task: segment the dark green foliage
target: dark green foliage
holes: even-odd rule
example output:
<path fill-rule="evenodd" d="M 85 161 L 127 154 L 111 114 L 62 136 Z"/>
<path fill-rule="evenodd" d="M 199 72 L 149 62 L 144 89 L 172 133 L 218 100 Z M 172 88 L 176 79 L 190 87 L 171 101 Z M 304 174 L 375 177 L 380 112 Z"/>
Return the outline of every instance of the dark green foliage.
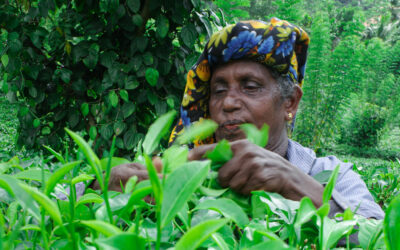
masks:
<path fill-rule="evenodd" d="M 18 145 L 37 148 L 44 144 L 59 150 L 64 135 L 64 127 L 86 132 L 93 141 L 95 149 L 99 152 L 109 149 L 112 135 L 117 135 L 116 144 L 120 155 L 128 153 L 143 136 L 154 119 L 170 109 L 177 109 L 184 87 L 185 80 L 184 76 L 188 63 L 186 58 L 197 57 L 199 53 L 195 48 L 200 36 L 204 36 L 210 23 L 200 19 L 195 13 L 202 13 L 202 3 L 198 1 L 183 1 L 130 0 L 102 1 L 78 0 L 70 2 L 40 0 L 31 2 L 22 8 L 17 1 L 3 2 L 0 7 L 1 39 L 1 61 L 8 78 L 1 87 L 10 100 L 20 100 L 18 116 L 20 123 L 18 134 Z"/>

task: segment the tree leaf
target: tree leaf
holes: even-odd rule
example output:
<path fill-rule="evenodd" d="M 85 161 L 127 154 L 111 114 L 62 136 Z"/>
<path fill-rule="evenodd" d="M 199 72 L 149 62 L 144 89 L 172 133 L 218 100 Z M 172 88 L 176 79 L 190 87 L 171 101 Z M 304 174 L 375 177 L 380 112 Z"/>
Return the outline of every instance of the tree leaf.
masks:
<path fill-rule="evenodd" d="M 7 66 L 9 62 L 9 58 L 7 54 L 3 54 L 1 57 L 1 61 L 4 68 L 7 67 Z"/>
<path fill-rule="evenodd" d="M 134 145 L 135 139 L 135 133 L 132 129 L 128 129 L 130 130 L 126 131 L 123 138 L 124 144 L 126 148 L 126 149 L 130 150 L 131 149 L 136 145 Z"/>
<path fill-rule="evenodd" d="M 114 132 L 116 136 L 117 134 L 117 136 L 121 134 L 125 129 L 127 127 L 125 123 L 121 120 L 120 120 L 114 123 Z"/>
<path fill-rule="evenodd" d="M 80 161 L 76 161 L 72 162 L 65 164 L 55 171 L 46 182 L 45 193 L 48 197 L 54 188 L 64 176 L 76 166 L 80 164 L 82 162 Z"/>
<path fill-rule="evenodd" d="M 164 228 L 175 216 L 179 212 L 195 190 L 200 186 L 208 174 L 210 163 L 209 161 L 192 161 L 194 162 L 189 162 L 182 166 L 178 168 L 168 176 L 165 182 L 163 190 L 164 190 L 163 200 L 161 210 L 161 224 Z"/>
<path fill-rule="evenodd" d="M 167 35 L 169 28 L 169 21 L 165 16 L 161 15 L 159 15 L 156 21 L 157 32 L 160 37 L 163 38 Z"/>
<path fill-rule="evenodd" d="M 177 243 L 175 246 L 175 250 L 197 249 L 201 244 L 215 232 L 225 225 L 229 220 L 227 219 L 214 219 L 212 220 L 205 221 L 201 223 L 200 223 L 194 227 L 193 227 L 185 234 L 183 236 Z"/>
<path fill-rule="evenodd" d="M 197 32 L 195 27 L 193 24 L 189 23 L 182 28 L 181 32 L 181 36 L 184 43 L 187 47 L 191 48 L 193 47 L 197 37 Z"/>
<path fill-rule="evenodd" d="M 176 111 L 172 110 L 158 118 L 150 127 L 142 144 L 143 148 L 145 154 L 150 155 L 157 148 L 162 137 L 164 137 L 169 131 L 170 127 L 172 124 L 176 115 Z"/>
<path fill-rule="evenodd" d="M 116 91 L 110 91 L 109 96 L 108 95 L 110 103 L 114 108 L 117 107 L 119 100 L 118 95 L 114 92 Z"/>
<path fill-rule="evenodd" d="M 265 123 L 260 130 L 253 124 L 243 124 L 241 125 L 240 126 L 241 130 L 243 130 L 246 135 L 247 139 L 251 142 L 263 148 L 267 145 L 268 141 L 268 136 L 269 126 Z"/>
<path fill-rule="evenodd" d="M 158 81 L 159 75 L 159 73 L 156 69 L 152 68 L 147 68 L 145 74 L 146 81 L 152 86 L 156 86 Z"/>
<path fill-rule="evenodd" d="M 193 210 L 206 209 L 214 210 L 220 213 L 225 217 L 234 221 L 239 227 L 243 229 L 248 223 L 249 225 L 249 220 L 246 214 L 240 206 L 236 204 L 233 200 L 224 198 L 220 198 L 218 199 L 214 199 L 216 200 L 210 199 L 206 200 L 198 204 Z"/>
<path fill-rule="evenodd" d="M 127 102 L 122 105 L 122 111 L 124 118 L 127 118 L 134 113 L 136 109 L 136 105 L 135 104 L 131 102 Z"/>
<path fill-rule="evenodd" d="M 89 136 L 91 140 L 95 140 L 97 136 L 97 128 L 95 126 L 91 126 L 89 130 Z"/>
<path fill-rule="evenodd" d="M 384 220 L 384 230 L 386 246 L 390 249 L 400 249 L 400 236 L 399 238 L 400 232 L 400 195 L 398 195 L 391 201 L 387 209 L 386 210 L 386 214 Z"/>
<path fill-rule="evenodd" d="M 82 115 L 85 117 L 88 115 L 89 111 L 89 107 L 88 103 L 82 103 L 81 108 Z"/>
<path fill-rule="evenodd" d="M 122 99 L 127 102 L 129 102 L 129 95 L 127 91 L 123 89 L 119 91 L 119 92 L 121 99 Z"/>
<path fill-rule="evenodd" d="M 127 0 L 127 4 L 129 8 L 132 12 L 137 13 L 139 11 L 140 7 L 140 0 Z"/>

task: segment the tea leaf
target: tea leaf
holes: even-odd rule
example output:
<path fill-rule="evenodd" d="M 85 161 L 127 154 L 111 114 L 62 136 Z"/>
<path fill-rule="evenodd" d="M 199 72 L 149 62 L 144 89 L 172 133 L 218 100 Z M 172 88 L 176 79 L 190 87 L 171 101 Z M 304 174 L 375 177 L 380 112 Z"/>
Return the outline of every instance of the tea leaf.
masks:
<path fill-rule="evenodd" d="M 50 147 L 45 145 L 42 146 L 47 149 L 50 153 L 54 155 L 57 159 L 58 160 L 62 163 L 63 163 L 64 165 L 65 161 L 61 154 L 57 152 Z"/>
<path fill-rule="evenodd" d="M 85 174 L 81 174 L 81 175 L 75 177 L 71 180 L 71 184 L 74 185 L 77 183 L 90 180 L 93 180 L 94 178 L 93 176 Z"/>
<path fill-rule="evenodd" d="M 211 120 L 203 120 L 198 122 L 194 123 L 189 127 L 185 129 L 183 133 L 177 138 L 177 143 L 180 144 L 188 144 L 194 141 L 195 140 L 201 140 L 206 138 L 212 135 L 218 127 L 218 124 Z"/>
<path fill-rule="evenodd" d="M 175 247 L 176 250 L 196 249 L 197 248 L 208 238 L 215 232 L 225 225 L 229 220 L 227 219 L 215 219 L 211 220 L 205 221 L 193 227 L 185 234 L 183 236 L 177 243 Z"/>
<path fill-rule="evenodd" d="M 185 163 L 186 163 L 188 154 L 188 148 L 184 146 L 173 145 L 166 150 L 164 151 L 162 160 L 163 162 L 163 172 L 166 173 L 170 173 Z"/>
<path fill-rule="evenodd" d="M 75 205 L 75 207 L 77 207 L 82 204 L 93 203 L 103 203 L 104 201 L 104 199 L 100 196 L 98 194 L 92 193 L 87 193 L 89 194 L 85 194 L 79 198 L 78 202 Z"/>
<path fill-rule="evenodd" d="M 189 162 L 177 169 L 169 175 L 165 182 L 165 184 L 163 188 L 164 192 L 164 197 L 162 202 L 161 213 L 162 227 L 165 227 L 174 217 L 182 208 L 188 200 L 192 194 L 203 182 L 206 177 L 209 170 L 210 165 L 210 161 L 192 161 L 194 162 Z"/>
<path fill-rule="evenodd" d="M 329 249 L 335 246 L 339 239 L 346 235 L 353 228 L 356 223 L 356 221 L 348 221 L 336 222 L 326 217 L 324 218 L 323 229 L 323 245 L 322 249 Z"/>
<path fill-rule="evenodd" d="M 42 170 L 40 169 L 27 169 L 29 170 L 22 171 L 13 175 L 15 178 L 19 179 L 28 180 L 32 180 L 40 182 L 42 182 L 42 174 L 44 174 L 44 181 L 47 182 L 47 180 L 51 177 L 51 173 L 47 171 L 47 170 L 42 173 Z"/>
<path fill-rule="evenodd" d="M 212 164 L 211 168 L 212 170 L 217 171 L 222 165 L 228 161 L 233 157 L 233 153 L 227 140 L 224 139 L 218 142 L 218 143 L 212 151 L 206 153 L 206 157 L 212 161 Z"/>
<path fill-rule="evenodd" d="M 340 167 L 338 164 L 334 170 L 331 175 L 327 184 L 324 189 L 323 194 L 323 204 L 328 203 L 331 198 L 332 193 L 334 188 L 336 184 L 336 182 L 339 172 Z"/>
<path fill-rule="evenodd" d="M 112 157 L 111 160 L 111 168 L 115 166 L 125 164 L 130 163 L 130 161 L 124 158 L 118 157 Z M 101 159 L 100 162 L 102 170 L 106 170 L 109 159 L 108 157 Z"/>
<path fill-rule="evenodd" d="M 264 148 L 267 144 L 268 142 L 268 138 L 269 126 L 265 123 L 259 131 L 255 125 L 251 124 L 243 124 L 241 125 L 240 126 L 241 130 L 243 130 L 246 135 L 247 139 L 251 142 L 259 146 Z"/>
<path fill-rule="evenodd" d="M 52 192 L 54 188 L 61 179 L 70 171 L 76 166 L 80 164 L 82 162 L 80 161 L 76 161 L 74 162 L 73 162 L 65 164 L 59 168 L 56 172 L 54 172 L 46 182 L 45 193 L 48 196 Z"/>
<path fill-rule="evenodd" d="M 146 243 L 145 239 L 140 237 L 135 234 L 131 233 L 120 233 L 107 238 L 100 238 L 95 240 L 95 241 L 100 247 L 100 249 L 113 249 L 117 250 L 122 249 L 136 249 L 138 250 L 145 249 L 145 243 Z"/>
<path fill-rule="evenodd" d="M 303 197 L 300 202 L 300 205 L 296 216 L 295 223 L 294 227 L 301 227 L 301 225 L 305 223 L 311 219 L 313 215 L 317 214 L 316 213 L 316 209 L 314 205 L 309 197 Z"/>
<path fill-rule="evenodd" d="M 109 223 L 99 220 L 84 220 L 79 223 L 96 231 L 108 237 L 109 236 L 117 235 L 118 234 L 122 233 L 122 231 L 117 227 Z"/>
<path fill-rule="evenodd" d="M 386 246 L 390 249 L 400 249 L 400 236 L 399 238 L 400 232 L 400 195 L 399 195 L 393 199 L 390 203 L 386 211 L 386 214 L 384 220 L 384 229 Z"/>
<path fill-rule="evenodd" d="M 63 225 L 61 215 L 57 205 L 49 198 L 45 195 L 36 189 L 24 183 L 20 183 L 20 185 L 27 193 L 31 195 L 34 200 L 44 209 L 57 224 L 61 226 Z"/>
<path fill-rule="evenodd" d="M 222 214 L 223 216 L 232 220 L 241 228 L 244 228 L 249 222 L 249 220 L 246 214 L 240 206 L 238 205 L 233 201 L 229 199 L 223 198 L 219 198 L 221 199 L 211 200 L 213 199 L 206 200 L 197 205 L 193 210 L 206 209 L 214 210 Z"/>
<path fill-rule="evenodd" d="M 158 118 L 150 127 L 142 144 L 143 148 L 145 154 L 150 155 L 157 148 L 162 137 L 163 137 L 168 133 L 174 119 L 176 115 L 176 111 L 172 110 Z"/>

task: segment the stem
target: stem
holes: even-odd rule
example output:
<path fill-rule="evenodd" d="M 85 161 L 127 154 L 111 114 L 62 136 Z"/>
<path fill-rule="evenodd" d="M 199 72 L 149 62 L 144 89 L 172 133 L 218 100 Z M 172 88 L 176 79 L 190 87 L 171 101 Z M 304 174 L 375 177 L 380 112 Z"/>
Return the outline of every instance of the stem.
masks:
<path fill-rule="evenodd" d="M 160 249 L 161 239 L 161 208 L 160 204 L 156 204 L 156 210 L 157 226 L 157 237 L 156 246 L 156 250 L 158 250 Z"/>
<path fill-rule="evenodd" d="M 49 246 L 47 236 L 47 232 L 45 226 L 45 213 L 43 208 L 41 208 L 41 230 L 43 241 L 43 245 L 44 249 L 49 250 Z"/>
<path fill-rule="evenodd" d="M 115 146 L 116 136 L 114 135 L 110 152 L 109 159 L 107 165 L 105 176 L 104 178 L 103 189 L 104 198 L 108 216 L 111 224 L 114 224 L 113 219 L 113 217 L 111 209 L 109 202 L 108 195 L 108 186 L 110 177 L 111 167 L 111 161 L 115 150 Z"/>
<path fill-rule="evenodd" d="M 349 239 L 350 235 L 348 233 L 346 236 L 346 249 L 349 250 L 350 248 L 350 243 Z"/>
<path fill-rule="evenodd" d="M 70 239 L 74 249 L 78 249 L 77 245 L 77 241 L 75 238 L 75 230 L 73 221 L 74 221 L 75 212 L 75 208 L 76 192 L 75 185 L 72 185 L 72 182 L 70 182 L 70 192 L 71 190 L 69 202 L 70 206 L 70 221 L 69 225 L 71 233 Z"/>
<path fill-rule="evenodd" d="M 140 228 L 139 226 L 140 220 L 142 209 L 141 207 L 138 207 L 136 211 L 135 222 L 135 231 L 136 235 L 139 235 L 139 228 Z"/>
<path fill-rule="evenodd" d="M 319 249 L 326 249 L 323 246 L 323 223 L 324 217 L 321 216 L 320 218 L 321 222 L 321 224 L 319 232 Z"/>

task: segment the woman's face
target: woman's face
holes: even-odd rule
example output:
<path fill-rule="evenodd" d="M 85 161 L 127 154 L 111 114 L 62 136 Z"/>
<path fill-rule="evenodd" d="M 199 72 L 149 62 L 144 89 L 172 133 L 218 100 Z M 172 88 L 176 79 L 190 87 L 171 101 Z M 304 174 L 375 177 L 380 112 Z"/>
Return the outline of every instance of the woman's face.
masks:
<path fill-rule="evenodd" d="M 246 138 L 244 133 L 239 129 L 239 125 L 243 123 L 251 123 L 255 125 L 260 129 L 264 123 L 269 124 L 269 140 L 267 148 L 272 150 L 286 134 L 285 124 L 287 115 L 286 102 L 281 99 L 280 90 L 277 82 L 266 67 L 258 63 L 250 61 L 234 61 L 217 68 L 213 73 L 210 84 L 210 91 L 209 110 L 211 119 L 217 122 L 219 126 L 216 132 L 216 140 L 225 139 L 229 141 L 233 141 Z"/>

